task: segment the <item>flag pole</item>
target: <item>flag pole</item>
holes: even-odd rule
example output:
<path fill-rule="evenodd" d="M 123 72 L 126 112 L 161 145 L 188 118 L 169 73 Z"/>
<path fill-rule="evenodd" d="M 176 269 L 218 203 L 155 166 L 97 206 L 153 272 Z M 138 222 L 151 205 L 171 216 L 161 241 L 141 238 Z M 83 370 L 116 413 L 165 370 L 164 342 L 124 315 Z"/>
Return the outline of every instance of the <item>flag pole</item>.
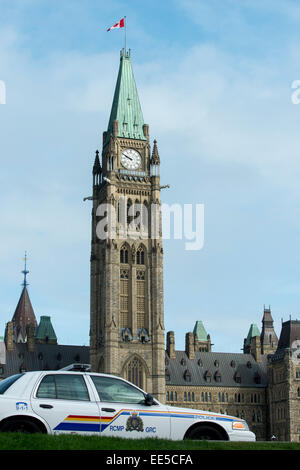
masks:
<path fill-rule="evenodd" d="M 124 34 L 125 48 L 125 57 L 126 55 L 126 16 L 124 16 Z"/>

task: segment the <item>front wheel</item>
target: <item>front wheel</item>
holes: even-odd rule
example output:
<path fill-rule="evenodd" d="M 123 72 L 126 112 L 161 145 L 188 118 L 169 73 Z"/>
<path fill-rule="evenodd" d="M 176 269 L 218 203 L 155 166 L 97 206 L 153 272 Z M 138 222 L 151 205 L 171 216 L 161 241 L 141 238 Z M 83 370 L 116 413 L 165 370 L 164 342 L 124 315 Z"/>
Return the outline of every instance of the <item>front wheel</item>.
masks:
<path fill-rule="evenodd" d="M 205 441 L 212 440 L 217 441 L 221 440 L 225 440 L 224 439 L 221 434 L 218 430 L 209 426 L 203 426 L 192 429 L 191 431 L 186 438 L 192 440 L 207 440 Z"/>

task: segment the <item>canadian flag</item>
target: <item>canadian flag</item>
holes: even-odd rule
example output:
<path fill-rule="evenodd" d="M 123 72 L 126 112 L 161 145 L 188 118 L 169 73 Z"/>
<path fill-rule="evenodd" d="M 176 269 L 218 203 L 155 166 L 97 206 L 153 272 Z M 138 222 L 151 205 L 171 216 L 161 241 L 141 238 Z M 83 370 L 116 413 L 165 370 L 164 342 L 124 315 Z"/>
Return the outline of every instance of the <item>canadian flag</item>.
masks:
<path fill-rule="evenodd" d="M 119 22 L 113 25 L 113 26 L 106 30 L 109 31 L 113 29 L 122 28 L 125 26 L 125 18 L 122 18 Z"/>

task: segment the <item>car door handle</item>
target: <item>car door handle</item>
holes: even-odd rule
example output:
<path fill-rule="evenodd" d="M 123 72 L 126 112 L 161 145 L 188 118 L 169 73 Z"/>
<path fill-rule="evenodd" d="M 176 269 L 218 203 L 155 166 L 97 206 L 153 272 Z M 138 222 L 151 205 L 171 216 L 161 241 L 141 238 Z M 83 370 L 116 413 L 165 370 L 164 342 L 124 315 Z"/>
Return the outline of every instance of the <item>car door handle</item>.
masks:
<path fill-rule="evenodd" d="M 39 406 L 42 408 L 49 409 L 53 408 L 53 406 L 48 404 L 40 404 Z"/>
<path fill-rule="evenodd" d="M 115 412 L 116 410 L 112 408 L 101 408 L 101 411 L 110 412 Z"/>

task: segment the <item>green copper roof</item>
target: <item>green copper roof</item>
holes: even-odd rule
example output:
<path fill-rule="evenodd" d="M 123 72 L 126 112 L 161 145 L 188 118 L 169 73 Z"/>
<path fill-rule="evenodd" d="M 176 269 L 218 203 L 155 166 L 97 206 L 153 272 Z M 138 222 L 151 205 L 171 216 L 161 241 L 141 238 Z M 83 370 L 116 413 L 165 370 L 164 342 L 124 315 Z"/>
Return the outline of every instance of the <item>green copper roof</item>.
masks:
<path fill-rule="evenodd" d="M 39 339 L 43 340 L 47 338 L 49 340 L 56 340 L 57 338 L 54 330 L 49 316 L 41 316 L 40 318 L 40 322 L 35 335 L 37 339 Z"/>
<path fill-rule="evenodd" d="M 105 145 L 108 141 L 113 129 L 113 123 L 116 119 L 118 122 L 118 136 L 123 137 L 144 140 L 146 140 L 143 129 L 144 121 L 139 99 L 137 90 L 130 59 L 130 52 L 126 53 L 122 51 L 121 54 L 119 71 L 115 90 L 110 117 L 107 131 L 107 135 Z"/>
<path fill-rule="evenodd" d="M 207 333 L 202 322 L 203 321 L 196 321 L 196 323 L 193 332 L 194 335 L 197 335 L 198 339 L 198 341 L 207 341 Z"/>
<path fill-rule="evenodd" d="M 255 324 L 251 324 L 246 341 L 246 344 L 247 346 L 250 345 L 251 339 L 253 337 L 260 336 L 260 332 L 258 326 Z"/>

